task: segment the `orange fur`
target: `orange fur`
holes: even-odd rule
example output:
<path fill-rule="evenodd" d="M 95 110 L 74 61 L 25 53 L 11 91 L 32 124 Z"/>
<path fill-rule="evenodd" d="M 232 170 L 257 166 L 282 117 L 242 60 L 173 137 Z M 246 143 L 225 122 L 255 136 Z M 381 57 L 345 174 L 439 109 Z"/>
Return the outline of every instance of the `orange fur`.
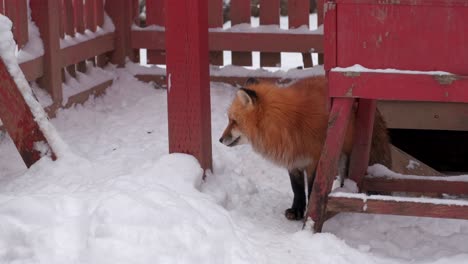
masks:
<path fill-rule="evenodd" d="M 327 82 L 325 77 L 321 76 L 301 80 L 287 87 L 282 88 L 272 83 L 264 82 L 249 85 L 245 88 L 256 92 L 257 98 L 254 103 L 246 104 L 239 96 L 234 99 L 228 111 L 230 121 L 221 139 L 236 129 L 246 136 L 254 150 L 266 158 L 281 166 L 291 169 L 306 169 L 309 175 L 313 172 L 320 157 L 327 130 L 329 114 L 327 108 Z M 354 113 L 349 123 L 342 152 L 349 155 L 351 151 L 354 129 Z M 385 125 L 382 118 L 375 118 L 383 130 L 376 133 L 385 133 L 384 137 L 380 137 L 383 144 L 388 144 L 388 138 Z M 371 152 L 371 160 L 373 155 Z"/>

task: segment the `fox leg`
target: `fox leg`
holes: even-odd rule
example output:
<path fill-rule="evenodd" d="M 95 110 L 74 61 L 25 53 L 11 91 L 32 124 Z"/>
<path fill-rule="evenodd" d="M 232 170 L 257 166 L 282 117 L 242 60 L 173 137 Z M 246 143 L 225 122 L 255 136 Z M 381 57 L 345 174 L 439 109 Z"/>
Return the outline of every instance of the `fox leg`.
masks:
<path fill-rule="evenodd" d="M 290 180 L 292 189 L 294 194 L 293 204 L 292 204 L 291 208 L 285 210 L 285 215 L 287 219 L 292 220 L 299 220 L 303 218 L 304 213 L 306 205 L 305 187 L 304 180 L 304 175 L 302 170 L 294 169 L 289 171 Z"/>

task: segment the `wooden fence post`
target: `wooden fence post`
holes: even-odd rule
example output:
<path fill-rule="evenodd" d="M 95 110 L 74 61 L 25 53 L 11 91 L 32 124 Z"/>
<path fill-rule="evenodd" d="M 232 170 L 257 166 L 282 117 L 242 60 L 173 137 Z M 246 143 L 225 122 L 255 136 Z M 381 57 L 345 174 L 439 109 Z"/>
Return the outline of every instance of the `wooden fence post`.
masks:
<path fill-rule="evenodd" d="M 186 153 L 194 155 L 199 161 L 203 169 L 212 169 L 211 127 L 209 69 L 208 30 L 208 12 L 207 0 L 182 0 L 178 1 L 166 0 L 166 34 L 168 105 L 169 137 L 169 151 Z"/>
<path fill-rule="evenodd" d="M 106 1 L 105 6 L 105 10 L 112 20 L 115 26 L 115 47 L 110 57 L 111 63 L 116 64 L 120 67 L 123 67 L 125 64 L 125 58 L 128 57 L 133 61 L 136 58 L 135 53 L 131 46 L 131 26 L 133 23 L 133 5 L 132 1 L 124 0 L 114 0 L 110 1 Z"/>
<path fill-rule="evenodd" d="M 30 5 L 32 18 L 39 28 L 44 47 L 43 67 L 44 71 L 43 76 L 40 80 L 40 86 L 47 90 L 51 94 L 54 104 L 53 110 L 62 105 L 62 83 L 60 59 L 60 32 L 59 27 L 60 19 L 59 0 L 30 0 Z"/>

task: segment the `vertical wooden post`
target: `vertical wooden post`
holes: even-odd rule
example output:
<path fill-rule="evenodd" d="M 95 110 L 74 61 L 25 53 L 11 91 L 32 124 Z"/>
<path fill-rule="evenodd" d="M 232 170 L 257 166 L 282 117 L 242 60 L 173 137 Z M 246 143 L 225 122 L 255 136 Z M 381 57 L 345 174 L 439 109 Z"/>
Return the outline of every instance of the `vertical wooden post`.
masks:
<path fill-rule="evenodd" d="M 112 20 L 115 26 L 115 46 L 114 50 L 111 55 L 110 60 L 113 64 L 117 64 L 119 67 L 123 67 L 125 64 L 125 58 L 129 57 L 132 61 L 135 60 L 135 53 L 131 46 L 131 26 L 133 22 L 133 6 L 132 1 L 124 0 L 114 0 L 110 1 L 105 1 L 105 10 Z"/>
<path fill-rule="evenodd" d="M 344 141 L 346 130 L 354 100 L 353 98 L 334 98 L 333 105 L 330 114 L 329 121 L 329 125 L 325 142 L 319 162 L 316 171 L 316 177 L 313 185 L 308 207 L 307 214 L 314 222 L 314 231 L 320 232 L 324 223 L 326 214 L 326 208 L 328 199 L 328 195 L 331 191 L 333 181 L 338 173 L 338 164 Z"/>
<path fill-rule="evenodd" d="M 77 33 L 83 34 L 85 30 L 84 15 L 84 7 L 83 0 L 73 0 L 73 8 L 75 13 L 74 16 L 75 21 L 74 21 Z M 77 70 L 81 72 L 86 72 L 86 61 L 82 61 L 77 64 Z"/>
<path fill-rule="evenodd" d="M 0 117 L 7 131 L 14 143 L 27 167 L 29 167 L 34 163 L 41 158 L 41 152 L 35 148 L 35 142 L 42 142 L 47 145 L 48 145 L 47 141 L 35 120 L 27 104 L 12 77 L 8 71 L 2 59 L 0 57 Z M 55 158 L 53 152 L 51 157 Z"/>
<path fill-rule="evenodd" d="M 317 26 L 324 25 L 324 2 L 328 0 L 316 0 L 317 12 Z M 324 62 L 324 53 L 318 55 L 318 64 L 323 64 Z"/>
<path fill-rule="evenodd" d="M 289 28 L 297 28 L 303 25 L 309 26 L 309 20 L 310 0 L 288 0 L 288 12 Z M 304 67 L 313 67 L 312 58 L 312 53 L 302 53 L 303 59 Z"/>
<path fill-rule="evenodd" d="M 152 25 L 165 26 L 165 15 L 166 13 L 165 0 L 146 0 L 146 26 Z M 147 59 L 148 63 L 153 64 L 166 64 L 166 50 L 147 50 Z"/>
<path fill-rule="evenodd" d="M 64 16 L 65 22 L 65 33 L 70 36 L 73 37 L 75 36 L 75 24 L 74 13 L 72 4 L 72 0 L 65 0 L 64 3 L 64 10 L 65 18 Z M 66 68 L 68 73 L 73 77 L 76 77 L 76 71 L 75 64 L 71 64 L 73 65 L 68 65 Z"/>
<path fill-rule="evenodd" d="M 367 170 L 372 140 L 373 128 L 376 110 L 376 100 L 365 99 L 361 98 L 358 106 L 355 124 L 355 133 L 353 143 L 353 147 L 350 159 L 349 170 L 349 178 L 355 181 L 360 186 Z"/>
<path fill-rule="evenodd" d="M 208 14 L 209 14 L 208 21 L 209 27 L 212 28 L 223 27 L 223 1 L 221 0 L 208 0 L 209 7 Z M 224 64 L 224 60 L 223 51 L 211 51 L 210 54 L 210 64 L 215 65 L 222 65 Z"/>
<path fill-rule="evenodd" d="M 238 24 L 246 23 L 250 25 L 251 21 L 251 11 L 250 0 L 235 0 L 230 2 L 231 5 L 230 10 L 231 23 L 233 27 Z M 232 52 L 232 65 L 251 66 L 252 64 L 252 52 Z"/>
<path fill-rule="evenodd" d="M 280 20 L 280 0 L 260 0 L 260 10 L 259 19 L 261 25 L 278 25 L 279 28 Z M 263 66 L 267 66 L 278 67 L 281 63 L 281 53 L 260 52 L 260 66 L 265 67 Z"/>
<path fill-rule="evenodd" d="M 60 38 L 59 25 L 60 21 L 59 14 L 59 0 L 30 0 L 31 13 L 32 17 L 39 29 L 44 46 L 44 71 L 43 76 L 39 81 L 40 86 L 47 90 L 51 94 L 54 104 L 54 109 L 62 105 L 62 90 L 61 83 L 62 85 L 60 58 L 60 44 L 59 40 Z"/>
<path fill-rule="evenodd" d="M 208 45 L 208 12 L 207 0 L 182 0 L 178 1 L 166 0 L 166 32 L 168 109 L 169 131 L 169 151 L 187 153 L 195 156 L 205 170 L 212 168 L 211 127 Z"/>

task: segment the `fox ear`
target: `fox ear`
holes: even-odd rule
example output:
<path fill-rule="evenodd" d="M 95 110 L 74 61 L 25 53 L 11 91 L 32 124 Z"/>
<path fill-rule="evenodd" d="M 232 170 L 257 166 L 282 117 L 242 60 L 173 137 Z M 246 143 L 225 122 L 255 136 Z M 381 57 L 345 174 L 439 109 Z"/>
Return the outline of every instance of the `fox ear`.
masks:
<path fill-rule="evenodd" d="M 253 105 L 258 99 L 256 92 L 252 90 L 244 88 L 240 88 L 237 92 L 237 96 L 242 103 L 246 106 L 249 105 Z"/>
<path fill-rule="evenodd" d="M 259 80 L 253 77 L 249 77 L 246 81 L 245 86 L 251 85 L 254 84 L 259 84 Z"/>

